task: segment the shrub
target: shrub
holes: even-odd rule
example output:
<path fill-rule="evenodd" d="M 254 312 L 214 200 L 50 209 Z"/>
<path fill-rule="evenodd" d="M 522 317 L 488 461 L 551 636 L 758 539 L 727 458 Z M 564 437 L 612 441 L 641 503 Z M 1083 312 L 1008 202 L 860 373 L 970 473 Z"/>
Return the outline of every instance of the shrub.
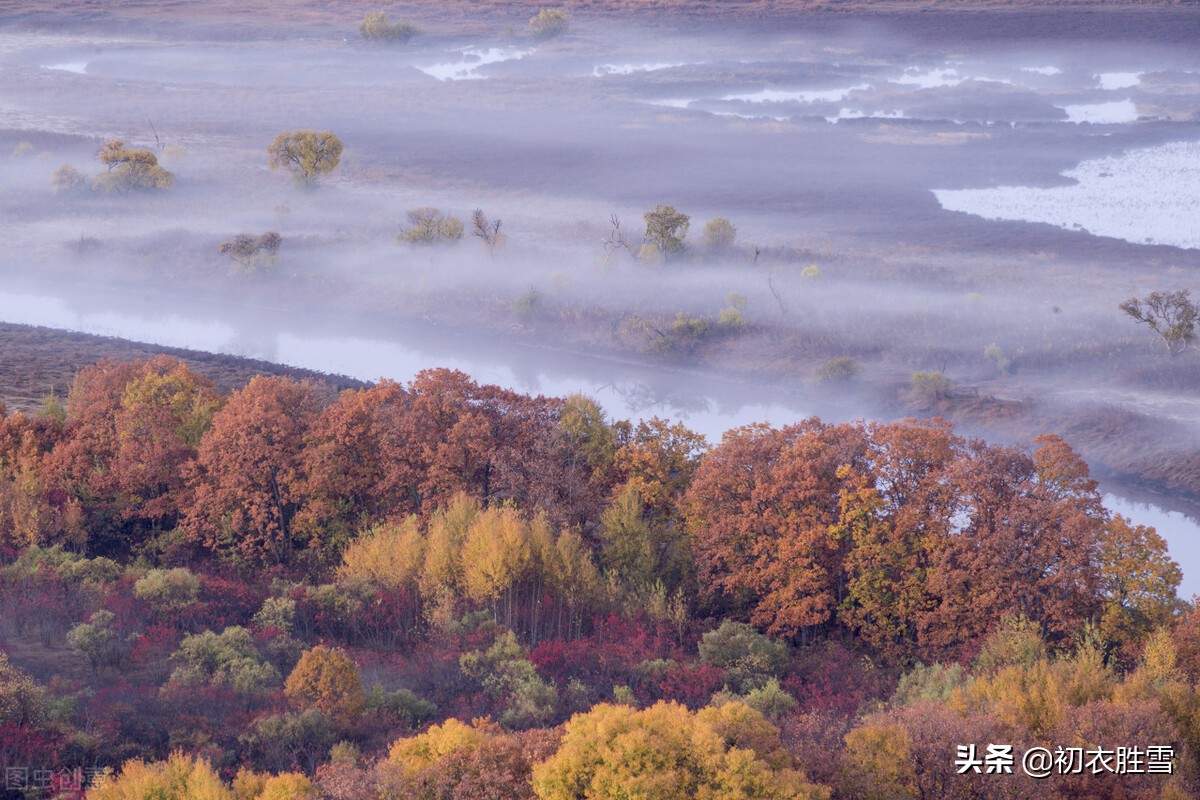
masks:
<path fill-rule="evenodd" d="M 858 373 L 860 368 L 856 359 L 848 356 L 839 356 L 827 360 L 817 367 L 814 373 L 815 379 L 821 383 L 847 381 L 855 377 Z"/>
<path fill-rule="evenodd" d="M 822 273 L 819 267 L 815 264 L 811 264 L 801 269 L 801 276 L 806 279 L 815 280 L 822 278 Z"/>
<path fill-rule="evenodd" d="M 702 241 L 705 247 L 711 250 L 718 251 L 727 250 L 733 246 L 736 238 L 737 229 L 728 219 L 719 217 L 711 220 L 706 224 L 702 234 Z"/>
<path fill-rule="evenodd" d="M 952 382 L 939 371 L 919 371 L 912 373 L 910 379 L 911 387 L 910 396 L 913 401 L 926 405 L 931 405 L 947 397 L 952 386 Z"/>
<path fill-rule="evenodd" d="M 55 194 L 74 193 L 81 191 L 87 186 L 87 178 L 70 164 L 62 164 L 55 172 L 51 181 L 52 190 Z"/>
<path fill-rule="evenodd" d="M 242 270 L 247 272 L 271 269 L 277 262 L 277 254 L 282 241 L 280 234 L 270 231 L 258 237 L 242 234 L 229 241 L 219 244 L 219 251 L 234 261 Z"/>
<path fill-rule="evenodd" d="M 297 130 L 279 134 L 268 147 L 269 165 L 272 170 L 282 167 L 291 172 L 297 181 L 306 185 L 313 185 L 320 176 L 330 173 L 339 163 L 343 148 L 341 140 L 330 131 Z"/>
<path fill-rule="evenodd" d="M 94 671 L 103 666 L 115 666 L 123 660 L 129 650 L 114 629 L 115 615 L 108 610 L 99 610 L 91 615 L 88 622 L 75 625 L 66 636 L 70 646 L 86 658 Z"/>
<path fill-rule="evenodd" d="M 96 178 L 93 185 L 99 191 L 124 193 L 133 190 L 166 190 L 174 184 L 175 176 L 159 165 L 156 156 L 148 150 L 126 148 L 123 140 L 113 139 L 105 142 L 97 155 L 100 161 L 105 164 L 108 170 Z"/>
<path fill-rule="evenodd" d="M 703 635 L 698 647 L 701 660 L 729 671 L 731 682 L 742 691 L 750 691 L 765 686 L 767 679 L 781 670 L 786 659 L 787 650 L 785 645 L 771 641 L 747 624 L 726 620 L 718 628 Z"/>
<path fill-rule="evenodd" d="M 274 666 L 264 660 L 259 653 L 248 630 L 239 626 L 230 626 L 220 634 L 209 631 L 185 637 L 170 659 L 178 665 L 171 675 L 171 680 L 182 685 L 207 685 L 228 687 L 245 697 L 259 694 L 278 684 L 281 676 Z"/>
<path fill-rule="evenodd" d="M 171 611 L 185 608 L 196 601 L 200 585 L 200 579 L 184 567 L 167 570 L 153 569 L 135 583 L 134 592 L 137 597 L 146 601 L 158 611 Z"/>
<path fill-rule="evenodd" d="M 986 347 L 983 354 L 985 358 L 993 362 L 997 370 L 1002 374 L 1006 375 L 1011 364 L 1011 358 L 1007 357 L 1002 350 L 997 344 L 993 343 Z"/>
<path fill-rule="evenodd" d="M 515 299 L 512 305 L 513 314 L 522 321 L 527 321 L 539 315 L 542 309 L 543 303 L 542 294 L 534 288 L 530 288 Z"/>
<path fill-rule="evenodd" d="M 462 238 L 464 231 L 464 224 L 460 219 L 431 207 L 423 207 L 407 211 L 407 218 L 411 226 L 397 235 L 398 240 L 412 244 L 440 244 L 456 242 Z"/>
<path fill-rule="evenodd" d="M 743 313 L 739 308 L 730 306 L 722 309 L 719 315 L 718 322 L 718 326 L 724 330 L 729 331 L 738 331 L 744 329 L 746 325 Z"/>
<path fill-rule="evenodd" d="M 367 12 L 359 28 L 361 35 L 366 39 L 376 41 L 406 42 L 419 32 L 416 26 L 409 22 L 390 23 L 385 12 L 381 10 L 374 12 Z"/>
<path fill-rule="evenodd" d="M 530 31 L 535 39 L 544 40 L 555 38 L 563 35 L 569 30 L 570 15 L 565 9 L 558 9 L 544 8 L 529 20 Z"/>

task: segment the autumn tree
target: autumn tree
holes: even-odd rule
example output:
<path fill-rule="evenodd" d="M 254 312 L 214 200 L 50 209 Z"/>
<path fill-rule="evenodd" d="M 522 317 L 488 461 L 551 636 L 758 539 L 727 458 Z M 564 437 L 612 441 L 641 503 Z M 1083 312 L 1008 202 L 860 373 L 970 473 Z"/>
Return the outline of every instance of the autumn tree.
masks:
<path fill-rule="evenodd" d="M 407 212 L 409 227 L 396 236 L 400 241 L 412 244 L 447 244 L 459 241 L 464 233 L 464 225 L 459 218 L 432 207 L 421 207 Z"/>
<path fill-rule="evenodd" d="M 828 789 L 809 782 L 780 745 L 777 730 L 759 714 L 739 703 L 729 703 L 694 714 L 679 704 L 661 702 L 641 712 L 627 705 L 597 705 L 588 713 L 575 716 L 566 725 L 562 743 L 555 755 L 533 769 L 533 789 L 540 800 L 571 800 L 580 796 L 603 800 L 631 797 L 652 797 L 662 800 L 689 800 L 693 798 L 787 798 L 791 800 L 829 798 Z"/>
<path fill-rule="evenodd" d="M 363 711 L 366 703 L 358 668 L 344 651 L 319 645 L 306 651 L 286 681 L 285 693 L 290 701 L 304 708 L 315 708 L 327 713 L 336 720 L 349 723 Z"/>
<path fill-rule="evenodd" d="M 318 541 L 321 533 L 295 530 L 293 520 L 303 505 L 305 483 L 303 444 L 309 428 L 321 408 L 317 389 L 311 384 L 280 377 L 256 376 L 231 397 L 223 409 L 213 417 L 212 426 L 201 442 L 194 487 L 194 501 L 182 525 L 192 538 L 209 548 L 249 563 L 288 562 L 296 549 Z"/>
<path fill-rule="evenodd" d="M 94 186 L 101 191 L 123 193 L 136 190 L 168 189 L 174 184 L 175 176 L 159 165 L 156 156 L 149 150 L 127 148 L 123 140 L 114 139 L 105 141 L 97 156 L 108 170 L 95 179 Z"/>
<path fill-rule="evenodd" d="M 59 544 L 82 547 L 89 535 L 83 510 L 78 500 L 65 494 L 44 465 L 45 457 L 68 435 L 58 419 L 47 416 L 32 416 L 17 412 L 0 419 L 0 544 L 11 547 L 35 545 Z"/>
<path fill-rule="evenodd" d="M 1039 438 L 1040 447 L 1032 456 L 1016 449 L 971 443 L 969 456 L 958 460 L 950 479 L 956 494 L 955 532 L 937 552 L 928 574 L 927 589 L 940 601 L 917 621 L 918 638 L 927 657 L 950 653 L 959 643 L 982 638 L 990 626 L 1006 614 L 1023 614 L 1039 624 L 1053 643 L 1068 641 L 1099 611 L 1101 582 L 1099 548 L 1106 517 L 1095 481 L 1088 477 L 1086 464 L 1060 438 L 1049 436 Z"/>
<path fill-rule="evenodd" d="M 383 379 L 369 388 L 343 391 L 336 400 L 325 407 L 311 425 L 303 452 L 306 503 L 297 520 L 299 530 L 338 542 L 345 542 L 356 532 L 421 510 L 420 477 L 426 466 L 421 451 L 411 446 L 413 429 L 407 393 L 400 384 Z"/>
<path fill-rule="evenodd" d="M 1182 577 L 1179 565 L 1169 557 L 1166 541 L 1151 527 L 1132 524 L 1131 520 L 1115 514 L 1104 526 L 1098 555 L 1100 562 L 1101 590 L 1104 605 L 1100 622 L 1101 633 L 1107 641 L 1116 643 L 1137 642 L 1153 630 L 1169 623 L 1177 601 L 1176 590 Z"/>
<path fill-rule="evenodd" d="M 950 536 L 955 499 L 947 473 L 962 455 L 962 441 L 953 435 L 949 425 L 937 420 L 870 426 L 866 462 L 857 474 L 845 469 L 837 526 L 831 530 L 846 546 L 844 595 L 838 617 L 883 654 L 902 659 L 914 653 L 918 619 L 937 603 L 926 584 L 936 554 Z"/>
<path fill-rule="evenodd" d="M 164 800 L 233 800 L 233 795 L 207 761 L 175 751 L 166 761 L 147 763 L 138 760 L 126 761 L 116 776 L 102 781 L 87 793 L 88 800 L 128 800 L 132 798 L 153 798 Z"/>
<path fill-rule="evenodd" d="M 417 517 L 410 517 L 400 524 L 385 524 L 374 527 L 352 541 L 343 553 L 343 562 L 337 573 L 340 579 L 367 583 L 374 587 L 393 590 L 416 591 L 425 555 L 425 541 Z"/>
<path fill-rule="evenodd" d="M 297 130 L 279 134 L 267 148 L 271 169 L 284 168 L 293 174 L 297 181 L 307 186 L 313 186 L 320 177 L 328 174 L 338 166 L 343 149 L 342 141 L 330 131 Z"/>
<path fill-rule="evenodd" d="M 49 487 L 61 491 L 84 511 L 95 544 L 129 546 L 129 537 L 173 527 L 181 515 L 185 476 L 197 456 L 197 448 L 221 402 L 210 381 L 191 371 L 184 362 L 170 356 L 158 356 L 146 362 L 102 361 L 79 372 L 68 395 L 66 421 L 69 433 L 45 459 L 44 472 Z"/>
<path fill-rule="evenodd" d="M 827 426 L 814 419 L 778 430 L 759 424 L 727 432 L 722 441 L 700 465 L 684 502 L 686 522 L 696 560 L 698 583 L 711 607 L 748 615 L 751 622 L 776 636 L 806 636 L 813 628 L 830 623 L 843 594 L 842 574 L 847 544 L 834 530 L 840 516 L 839 499 L 844 467 L 862 461 L 866 442 L 862 430 L 849 426 Z"/>

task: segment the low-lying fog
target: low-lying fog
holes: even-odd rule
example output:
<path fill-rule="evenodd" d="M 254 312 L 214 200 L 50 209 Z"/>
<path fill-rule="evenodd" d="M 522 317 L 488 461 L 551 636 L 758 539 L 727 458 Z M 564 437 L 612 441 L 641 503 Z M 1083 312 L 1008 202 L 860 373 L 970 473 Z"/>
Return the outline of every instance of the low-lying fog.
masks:
<path fill-rule="evenodd" d="M 614 416 L 669 414 L 709 434 L 761 418 L 782 424 L 810 412 L 833 418 L 896 414 L 889 402 L 914 370 L 942 370 L 957 384 L 1004 398 L 1073 405 L 1111 404 L 1197 430 L 1200 408 L 1188 401 L 1200 379 L 1200 366 L 1159 354 L 1151 335 L 1122 316 L 1117 303 L 1150 290 L 1185 288 L 1200 259 L 1200 51 L 1193 42 L 1150 45 L 1147 31 L 1098 18 L 1079 37 L 984 39 L 842 22 L 771 29 L 727 23 L 682 35 L 582 18 L 562 40 L 536 41 L 517 28 L 458 37 L 448 26 L 396 47 L 364 44 L 353 19 L 321 36 L 212 41 L 123 34 L 82 23 L 58 35 L 0 26 L 0 204 L 6 222 L 0 321 L 42 324 L 283 361 L 368 378 L 406 378 L 424 366 L 457 366 L 483 380 L 552 395 L 581 389 L 600 398 Z M 95 153 L 107 137 L 152 150 L 177 179 L 169 192 L 118 194 L 51 191 L 54 172 L 67 163 L 89 178 L 103 171 Z M 346 145 L 339 168 L 310 190 L 267 168 L 266 147 L 277 133 L 295 129 L 331 130 Z M 637 261 L 644 211 L 670 203 L 692 217 L 684 255 L 661 265 Z M 428 205 L 465 220 L 468 234 L 451 247 L 398 243 L 407 211 Z M 243 275 L 217 251 L 221 241 L 270 230 L 283 235 L 277 266 L 264 274 Z M 678 313 L 715 320 L 737 307 L 747 324 L 698 343 L 673 340 L 669 325 Z M 1186 567 L 1185 592 L 1200 589 L 1200 554 L 1186 548 L 1196 527 L 1179 514 L 1155 517 Z M 837 355 L 857 359 L 861 377 L 837 391 L 808 392 L 814 366 Z M 469 233 L 475 208 L 500 221 L 507 243 L 490 254 Z M 738 226 L 734 249 L 705 254 L 700 234 L 714 216 Z"/>

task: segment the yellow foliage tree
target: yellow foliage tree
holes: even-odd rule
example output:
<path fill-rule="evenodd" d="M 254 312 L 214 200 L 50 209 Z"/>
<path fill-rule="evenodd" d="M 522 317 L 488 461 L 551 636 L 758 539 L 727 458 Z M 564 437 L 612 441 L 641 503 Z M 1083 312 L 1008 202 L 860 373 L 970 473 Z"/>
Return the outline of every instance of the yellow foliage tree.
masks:
<path fill-rule="evenodd" d="M 446 757 L 454 754 L 471 752 L 481 745 L 495 732 L 493 726 L 483 720 L 476 720 L 469 725 L 451 717 L 441 724 L 432 726 L 429 730 L 417 736 L 398 739 L 389 748 L 388 762 L 410 774 L 420 772 Z"/>
<path fill-rule="evenodd" d="M 724 707 L 695 715 L 679 704 L 661 702 L 641 711 L 625 705 L 601 704 L 567 722 L 563 742 L 554 756 L 534 768 L 533 783 L 535 794 L 543 800 L 654 798 L 660 800 L 822 800 L 829 797 L 829 789 L 809 782 L 800 770 L 780 765 L 778 731 L 764 721 L 754 721 L 752 710 Z M 748 733 L 759 749 L 739 746 L 726 736 L 732 732 Z"/>
<path fill-rule="evenodd" d="M 415 588 L 418 582 L 425 554 L 424 540 L 416 517 L 410 517 L 402 523 L 380 525 L 352 542 L 343 554 L 343 563 L 338 572 L 339 578 L 348 581 L 360 581 L 376 587 L 391 589 Z"/>
<path fill-rule="evenodd" d="M 117 776 L 104 781 L 87 792 L 85 800 L 145 800 L 150 797 L 156 800 L 234 800 L 234 796 L 207 761 L 190 757 L 177 750 L 165 761 L 150 763 L 135 760 L 126 762 Z"/>
<path fill-rule="evenodd" d="M 869 719 L 849 732 L 845 738 L 846 746 L 841 759 L 844 785 L 854 797 L 863 800 L 905 800 L 918 797 L 911 749 L 912 745 L 910 734 L 905 727 L 897 723 L 876 718 Z"/>
<path fill-rule="evenodd" d="M 357 717 L 365 709 L 366 701 L 357 667 L 344 651 L 323 646 L 316 646 L 305 652 L 287 679 L 285 686 L 285 695 L 294 703 L 303 708 L 316 708 L 345 723 Z"/>

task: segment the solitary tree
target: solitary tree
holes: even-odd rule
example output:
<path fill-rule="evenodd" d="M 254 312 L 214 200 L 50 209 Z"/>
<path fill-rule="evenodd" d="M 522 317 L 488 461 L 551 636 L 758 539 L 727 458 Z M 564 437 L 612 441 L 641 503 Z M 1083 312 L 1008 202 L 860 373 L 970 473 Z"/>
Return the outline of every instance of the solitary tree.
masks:
<path fill-rule="evenodd" d="M 314 184 L 320 176 L 330 173 L 339 163 L 343 147 L 341 140 L 333 132 L 325 131 L 298 130 L 279 134 L 268 147 L 269 163 L 272 169 L 283 167 L 291 171 L 298 181 L 308 185 Z"/>
<path fill-rule="evenodd" d="M 643 215 L 646 222 L 645 244 L 643 245 L 644 255 L 652 259 L 658 256 L 668 257 L 682 251 L 684 247 L 683 240 L 686 235 L 690 222 L 689 216 L 668 205 L 659 205 Z"/>
<path fill-rule="evenodd" d="M 1136 321 L 1147 325 L 1161 337 L 1170 355 L 1174 357 L 1192 346 L 1196 338 L 1195 326 L 1200 310 L 1190 299 L 1188 289 L 1171 292 L 1152 292 L 1145 299 L 1132 298 L 1121 304 L 1120 308 Z"/>
<path fill-rule="evenodd" d="M 412 244 L 436 244 L 456 242 L 462 238 L 464 231 L 464 226 L 461 220 L 432 207 L 422 207 L 406 212 L 410 227 L 402 231 L 397 237 L 400 241 Z"/>
<path fill-rule="evenodd" d="M 493 256 L 497 247 L 502 247 L 506 238 L 500 231 L 502 223 L 500 219 L 490 220 L 481 209 L 475 209 L 472 217 L 473 227 L 472 234 L 481 240 L 482 244 L 488 251 Z"/>
<path fill-rule="evenodd" d="M 391 41 L 406 42 L 418 32 L 416 27 L 408 22 L 391 23 L 388 19 L 386 13 L 382 11 L 368 12 L 360 25 L 360 32 L 364 39 L 379 41 Z"/>
<path fill-rule="evenodd" d="M 551 39 L 565 34 L 569 28 L 570 14 L 562 9 L 543 8 L 529 22 L 530 31 L 535 39 Z"/>
<path fill-rule="evenodd" d="M 722 217 L 718 217 L 709 221 L 704 228 L 702 237 L 704 245 L 711 251 L 724 251 L 730 249 L 735 242 L 737 230 L 733 223 Z"/>
<path fill-rule="evenodd" d="M 105 142 L 97 155 L 100 161 L 106 165 L 108 171 L 100 175 L 95 181 L 95 187 L 102 191 L 126 192 L 132 190 L 155 189 L 166 189 L 171 187 L 175 180 L 174 175 L 159 165 L 156 156 L 148 150 L 126 148 L 123 140 L 113 139 Z"/>

